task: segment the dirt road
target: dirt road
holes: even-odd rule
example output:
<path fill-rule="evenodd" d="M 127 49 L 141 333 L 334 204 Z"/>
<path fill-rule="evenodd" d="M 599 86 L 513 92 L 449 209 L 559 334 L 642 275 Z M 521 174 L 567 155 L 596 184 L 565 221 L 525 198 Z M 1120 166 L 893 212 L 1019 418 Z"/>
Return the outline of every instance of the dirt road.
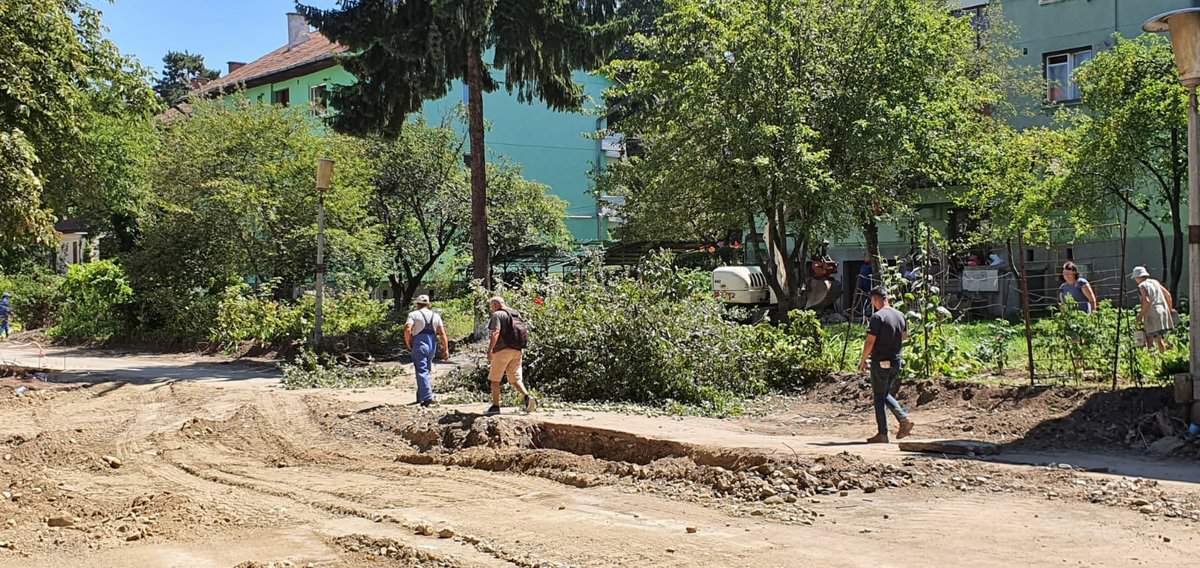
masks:
<path fill-rule="evenodd" d="M 535 416 L 479 417 L 479 407 L 415 409 L 404 389 L 286 392 L 264 368 L 196 359 L 126 357 L 122 364 L 78 352 L 71 383 L 36 384 L 21 397 L 0 386 L 0 566 L 178 566 L 182 567 L 351 566 L 1162 566 L 1192 563 L 1200 545 L 1200 490 L 1186 479 L 1170 483 L 1061 469 L 906 456 L 892 448 L 836 445 L 858 437 L 861 424 L 782 427 L 779 423 L 638 417 L 565 411 Z M 26 356 L 0 350 L 0 360 Z M 1158 464 L 1175 475 L 1187 468 Z M 129 383 L 109 380 L 131 372 Z"/>

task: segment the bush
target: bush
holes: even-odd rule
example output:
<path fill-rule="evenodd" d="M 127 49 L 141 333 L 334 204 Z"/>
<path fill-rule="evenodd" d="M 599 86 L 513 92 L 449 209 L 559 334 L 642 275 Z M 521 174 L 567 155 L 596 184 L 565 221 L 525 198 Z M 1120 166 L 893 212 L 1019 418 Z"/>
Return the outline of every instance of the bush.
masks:
<path fill-rule="evenodd" d="M 10 323 L 15 324 L 22 329 L 35 329 L 47 327 L 53 323 L 58 311 L 58 294 L 63 278 L 47 270 L 10 276 L 0 276 L 0 292 L 11 292 L 10 304 L 11 310 Z"/>
<path fill-rule="evenodd" d="M 226 350 L 238 349 L 248 342 L 257 347 L 284 347 L 294 344 L 302 344 L 311 338 L 315 328 L 315 296 L 307 294 L 295 302 L 275 300 L 269 287 L 265 287 L 256 294 L 246 284 L 226 288 L 217 306 L 215 317 L 209 333 L 210 340 Z M 351 291 L 326 297 L 323 330 L 328 348 L 338 351 L 358 350 L 375 352 L 387 349 L 396 344 L 399 328 L 388 319 L 388 304 L 371 299 L 367 291 Z"/>
<path fill-rule="evenodd" d="M 61 284 L 59 297 L 61 305 L 57 324 L 48 331 L 51 336 L 71 339 L 104 341 L 116 336 L 121 336 L 127 329 L 133 297 L 133 291 L 121 267 L 112 260 L 69 266 L 67 275 Z"/>
<path fill-rule="evenodd" d="M 725 306 L 710 296 L 707 274 L 671 268 L 671 257 L 662 255 L 646 260 L 639 275 L 615 275 L 593 267 L 569 285 L 561 280 L 530 282 L 509 294 L 509 300 L 531 325 L 531 342 L 525 353 L 526 376 L 533 387 L 570 401 L 622 401 L 664 406 L 680 403 L 712 412 L 729 412 L 741 398 L 763 394 L 773 387 L 791 387 L 805 380 L 820 354 L 822 333 L 813 315 L 798 314 L 790 326 L 776 328 L 768 325 L 740 326 L 727 320 Z"/>

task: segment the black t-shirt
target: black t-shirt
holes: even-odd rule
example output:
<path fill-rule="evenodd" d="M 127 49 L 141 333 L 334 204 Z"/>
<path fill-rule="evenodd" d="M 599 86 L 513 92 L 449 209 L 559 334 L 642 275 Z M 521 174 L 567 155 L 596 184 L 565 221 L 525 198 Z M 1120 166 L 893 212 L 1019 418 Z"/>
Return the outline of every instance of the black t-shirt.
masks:
<path fill-rule="evenodd" d="M 508 346 L 505 340 L 506 333 L 511 333 L 512 317 L 506 309 L 493 312 L 490 317 L 488 327 L 489 331 L 499 331 L 500 333 L 493 352 L 498 352 L 505 349 L 511 349 L 512 347 Z M 513 313 L 517 313 L 518 317 L 521 315 L 513 309 Z"/>
<path fill-rule="evenodd" d="M 904 334 L 906 330 L 906 323 L 903 315 L 897 310 L 889 306 L 875 312 L 869 320 L 868 329 L 868 334 L 876 338 L 871 357 L 873 361 L 895 361 L 899 358 Z"/>

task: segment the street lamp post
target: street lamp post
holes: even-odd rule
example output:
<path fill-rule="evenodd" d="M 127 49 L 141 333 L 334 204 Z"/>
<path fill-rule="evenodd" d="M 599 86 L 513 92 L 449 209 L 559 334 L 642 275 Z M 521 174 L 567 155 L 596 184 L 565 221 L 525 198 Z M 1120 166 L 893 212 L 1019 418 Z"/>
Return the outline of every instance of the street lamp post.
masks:
<path fill-rule="evenodd" d="M 324 247 L 325 243 L 325 215 L 324 200 L 325 192 L 330 188 L 334 161 L 327 158 L 321 158 L 318 162 L 316 186 L 318 197 L 318 227 L 315 274 L 316 278 L 316 294 L 314 332 L 314 348 L 320 350 L 323 339 L 323 307 L 325 280 Z"/>
<path fill-rule="evenodd" d="M 1200 129 L 1200 118 L 1197 111 L 1197 87 L 1200 83 L 1200 8 L 1187 8 L 1164 13 L 1147 20 L 1143 25 L 1143 31 L 1156 33 L 1169 32 L 1172 47 L 1181 82 L 1188 90 L 1188 267 L 1190 363 L 1188 372 L 1194 381 L 1200 380 L 1200 270 L 1196 264 L 1200 256 Z"/>

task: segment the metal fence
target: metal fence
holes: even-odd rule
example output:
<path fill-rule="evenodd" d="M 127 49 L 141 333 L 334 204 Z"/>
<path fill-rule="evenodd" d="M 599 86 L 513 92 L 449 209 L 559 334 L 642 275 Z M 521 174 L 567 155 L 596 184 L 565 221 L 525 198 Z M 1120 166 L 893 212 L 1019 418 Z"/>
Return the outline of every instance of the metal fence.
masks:
<path fill-rule="evenodd" d="M 988 355 L 1009 361 L 1002 372 L 1009 378 L 1023 377 L 1035 385 L 1069 381 L 1111 382 L 1115 389 L 1121 379 L 1141 383 L 1149 372 L 1148 355 L 1139 344 L 1140 325 L 1135 318 L 1140 299 L 1135 282 L 1129 276 L 1132 266 L 1145 266 L 1154 277 L 1166 282 L 1157 240 L 1129 239 L 1126 224 L 1116 223 L 1076 229 L 1054 229 L 1048 245 L 1029 246 L 1019 238 L 990 247 L 955 248 L 926 226 L 910 233 L 907 253 L 886 255 L 889 274 L 899 273 L 908 283 L 889 283 L 889 289 L 902 289 L 917 313 L 909 316 L 916 324 L 911 327 L 910 357 L 924 358 L 911 362 L 925 379 L 941 374 L 933 358 L 945 355 L 929 344 L 947 341 L 947 323 L 968 323 L 976 336 L 976 360 Z M 1069 261 L 1075 263 L 1092 288 L 1101 306 L 1090 315 L 1074 313 L 1061 305 L 1062 265 Z M 851 284 L 857 273 L 844 276 L 848 291 L 842 313 L 851 321 L 864 322 L 870 311 L 863 287 Z M 940 305 L 950 312 L 929 325 L 924 325 L 922 306 Z M 1186 341 L 1185 335 L 1177 330 L 1169 341 Z M 880 283 L 879 271 L 875 271 L 872 284 Z"/>

